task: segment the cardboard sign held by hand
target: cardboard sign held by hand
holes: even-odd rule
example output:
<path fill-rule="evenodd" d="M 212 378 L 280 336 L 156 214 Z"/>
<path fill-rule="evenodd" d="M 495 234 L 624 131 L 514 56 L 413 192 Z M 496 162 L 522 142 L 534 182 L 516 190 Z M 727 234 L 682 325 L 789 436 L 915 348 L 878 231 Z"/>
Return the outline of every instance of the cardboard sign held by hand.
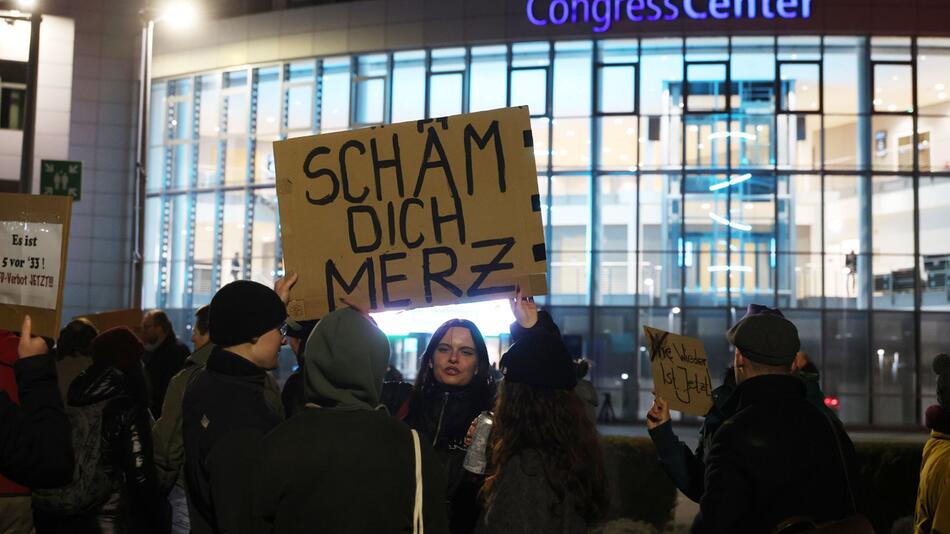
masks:
<path fill-rule="evenodd" d="M 547 265 L 534 145 L 528 108 L 518 107 L 290 139 L 274 143 L 284 266 L 301 277 L 292 289 L 287 311 L 294 320 L 316 319 L 335 309 L 345 299 L 368 311 L 395 310 L 512 297 L 519 286 L 526 296 L 547 294 Z"/>
<path fill-rule="evenodd" d="M 712 406 L 712 385 L 709 373 L 707 357 L 701 340 L 671 333 L 645 326 L 644 330 L 650 357 L 656 395 L 667 401 L 671 409 L 698 416 L 705 416 Z"/>

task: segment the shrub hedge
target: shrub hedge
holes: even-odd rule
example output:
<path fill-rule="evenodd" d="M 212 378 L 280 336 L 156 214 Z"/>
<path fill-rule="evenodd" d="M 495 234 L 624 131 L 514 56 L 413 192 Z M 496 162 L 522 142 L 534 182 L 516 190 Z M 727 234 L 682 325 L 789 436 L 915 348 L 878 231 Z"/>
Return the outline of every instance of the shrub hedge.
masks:
<path fill-rule="evenodd" d="M 657 459 L 651 439 L 610 436 L 604 438 L 606 466 L 611 497 L 608 519 L 624 518 L 647 523 L 661 529 L 672 519 L 678 493 Z M 859 511 L 869 518 L 878 533 L 888 533 L 896 520 L 914 513 L 922 448 L 922 444 L 884 443 L 859 443 L 855 445 L 859 469 L 858 480 L 852 482 Z"/>

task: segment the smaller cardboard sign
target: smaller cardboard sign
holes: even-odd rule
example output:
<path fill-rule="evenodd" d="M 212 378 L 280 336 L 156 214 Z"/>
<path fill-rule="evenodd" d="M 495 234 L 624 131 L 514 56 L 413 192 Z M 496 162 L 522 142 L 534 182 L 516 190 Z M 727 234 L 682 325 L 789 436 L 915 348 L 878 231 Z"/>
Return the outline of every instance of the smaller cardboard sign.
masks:
<path fill-rule="evenodd" d="M 701 340 L 645 326 L 644 331 L 650 357 L 656 395 L 668 402 L 671 409 L 698 416 L 705 416 L 712 406 L 712 384 L 708 368 L 708 360 Z"/>
<path fill-rule="evenodd" d="M 82 161 L 42 160 L 40 172 L 40 193 L 44 195 L 54 195 L 71 196 L 77 203 L 81 198 Z"/>
<path fill-rule="evenodd" d="M 67 259 L 67 251 L 72 197 L 0 193 L 0 329 L 19 331 L 25 314 L 31 315 L 34 335 L 57 337 L 59 330 L 63 288 Z"/>
<path fill-rule="evenodd" d="M 72 319 L 85 319 L 89 321 L 101 332 L 114 327 L 121 326 L 125 326 L 129 328 L 141 338 L 141 326 L 143 318 L 143 311 L 139 309 L 122 309 L 90 314 L 75 317 Z"/>

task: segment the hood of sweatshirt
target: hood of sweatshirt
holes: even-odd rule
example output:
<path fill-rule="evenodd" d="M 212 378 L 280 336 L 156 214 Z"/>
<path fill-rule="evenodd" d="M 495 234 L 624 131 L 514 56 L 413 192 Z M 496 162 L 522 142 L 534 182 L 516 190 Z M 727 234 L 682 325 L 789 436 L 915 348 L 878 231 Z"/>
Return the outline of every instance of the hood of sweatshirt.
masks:
<path fill-rule="evenodd" d="M 388 338 L 371 320 L 356 310 L 347 307 L 336 310 L 320 320 L 307 341 L 304 357 L 305 395 L 306 401 L 328 408 L 375 410 L 380 402 L 380 392 L 389 361 L 390 349 Z"/>

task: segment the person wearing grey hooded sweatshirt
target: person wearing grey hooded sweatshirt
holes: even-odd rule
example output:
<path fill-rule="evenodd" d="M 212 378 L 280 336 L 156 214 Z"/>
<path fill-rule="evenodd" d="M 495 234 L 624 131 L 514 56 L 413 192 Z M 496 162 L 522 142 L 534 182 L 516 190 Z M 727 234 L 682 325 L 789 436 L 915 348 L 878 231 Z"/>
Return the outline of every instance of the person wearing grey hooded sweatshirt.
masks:
<path fill-rule="evenodd" d="M 280 424 L 265 437 L 253 482 L 251 531 L 258 533 L 412 533 L 416 486 L 414 446 L 410 428 L 380 408 L 380 394 L 389 359 L 390 347 L 388 340 L 367 315 L 346 306 L 323 317 L 310 336 L 304 353 L 306 409 Z M 423 523 L 427 534 L 448 533 L 444 473 L 430 446 L 421 440 L 421 468 L 423 483 Z"/>

